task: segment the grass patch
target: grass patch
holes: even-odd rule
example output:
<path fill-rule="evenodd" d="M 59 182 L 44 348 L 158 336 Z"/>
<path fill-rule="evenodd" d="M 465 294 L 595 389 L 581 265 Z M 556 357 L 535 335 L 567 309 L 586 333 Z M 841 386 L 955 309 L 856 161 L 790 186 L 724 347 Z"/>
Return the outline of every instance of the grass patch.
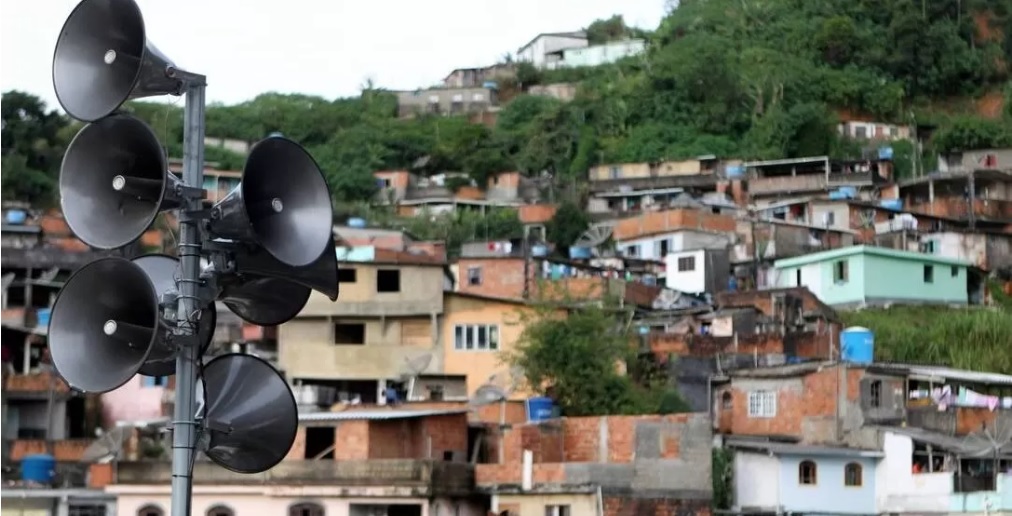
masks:
<path fill-rule="evenodd" d="M 974 308 L 961 309 L 921 306 L 902 306 L 885 309 L 870 309 L 840 313 L 847 326 L 861 326 L 871 329 L 875 335 L 875 360 L 945 365 L 965 369 L 1012 374 L 1012 310 Z"/>

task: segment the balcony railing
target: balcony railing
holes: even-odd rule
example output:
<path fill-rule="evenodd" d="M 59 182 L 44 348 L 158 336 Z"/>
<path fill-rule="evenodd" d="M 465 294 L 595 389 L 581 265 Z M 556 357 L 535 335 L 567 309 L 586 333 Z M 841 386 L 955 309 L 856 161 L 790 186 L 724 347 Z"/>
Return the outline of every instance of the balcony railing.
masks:
<path fill-rule="evenodd" d="M 65 393 L 69 392 L 69 387 L 61 378 L 50 372 L 45 371 L 26 374 L 14 374 L 9 376 L 6 380 L 4 387 L 8 394 L 15 393 L 41 393 L 48 392 L 51 387 L 58 393 Z"/>
<path fill-rule="evenodd" d="M 362 461 L 304 460 L 284 461 L 262 475 L 244 475 L 231 472 L 209 462 L 198 461 L 194 465 L 193 478 L 200 484 L 233 485 L 266 484 L 307 485 L 376 486 L 410 487 L 424 496 L 463 496 L 469 494 L 474 486 L 474 469 L 471 464 L 409 459 L 382 459 Z M 169 484 L 171 480 L 171 464 L 167 462 L 122 462 L 117 464 L 115 482 L 119 484 Z"/>

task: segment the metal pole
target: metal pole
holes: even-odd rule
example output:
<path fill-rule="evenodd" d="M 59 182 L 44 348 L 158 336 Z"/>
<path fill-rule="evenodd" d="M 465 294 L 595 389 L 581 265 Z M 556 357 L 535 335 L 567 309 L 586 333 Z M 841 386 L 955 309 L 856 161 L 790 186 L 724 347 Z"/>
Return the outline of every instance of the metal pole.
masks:
<path fill-rule="evenodd" d="M 192 484 L 192 468 L 196 445 L 196 386 L 200 349 L 194 338 L 196 325 L 201 307 L 198 296 L 201 242 L 199 223 L 193 216 L 202 207 L 200 198 L 188 196 L 180 216 L 180 241 L 178 245 L 182 275 L 178 281 L 177 341 L 180 345 L 176 367 L 176 391 L 173 424 L 173 443 L 171 497 L 171 516 L 189 516 Z M 184 119 L 184 149 L 183 184 L 193 188 L 202 188 L 203 180 L 205 117 L 205 82 L 203 77 L 187 77 Z"/>

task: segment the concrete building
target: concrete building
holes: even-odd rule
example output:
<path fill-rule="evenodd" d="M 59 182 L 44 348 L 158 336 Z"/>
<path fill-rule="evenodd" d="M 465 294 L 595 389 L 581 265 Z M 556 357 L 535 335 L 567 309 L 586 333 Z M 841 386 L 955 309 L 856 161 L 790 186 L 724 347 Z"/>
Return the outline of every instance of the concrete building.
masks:
<path fill-rule="evenodd" d="M 824 302 L 832 306 L 841 307 L 873 306 L 890 303 L 927 304 L 967 304 L 969 300 L 967 262 L 930 254 L 896 250 L 862 245 L 843 248 L 775 261 L 775 285 L 782 287 L 806 286 Z"/>
<path fill-rule="evenodd" d="M 411 117 L 424 114 L 451 115 L 460 115 L 478 113 L 496 109 L 499 104 L 497 88 L 491 87 L 479 86 L 475 87 L 445 88 L 433 88 L 394 92 L 398 101 L 398 116 L 403 117 Z"/>
<path fill-rule="evenodd" d="M 562 58 L 557 52 L 566 49 L 587 47 L 589 43 L 584 32 L 579 31 L 575 32 L 543 33 L 536 36 L 530 41 L 518 49 L 515 56 L 517 62 L 527 62 L 538 68 L 547 68 Z"/>
<path fill-rule="evenodd" d="M 547 57 L 545 67 L 551 69 L 581 67 L 593 67 L 613 63 L 623 58 L 639 55 L 646 50 L 646 41 L 641 39 L 631 39 L 620 41 L 614 41 L 602 44 L 582 47 L 566 48 L 553 52 Z"/>
<path fill-rule="evenodd" d="M 491 497 L 490 504 L 492 512 L 523 516 L 600 514 L 607 516 L 634 514 L 708 514 L 712 491 L 710 457 L 712 438 L 706 414 L 695 413 L 663 416 L 615 416 L 566 418 L 525 425 L 518 425 L 507 431 L 503 439 L 504 459 L 496 464 L 479 464 L 475 470 L 477 488 Z"/>
<path fill-rule="evenodd" d="M 703 249 L 673 251 L 665 256 L 665 286 L 670 289 L 691 294 L 718 293 L 727 289 L 731 272 L 727 250 Z"/>
<path fill-rule="evenodd" d="M 900 182 L 898 186 L 898 195 L 906 209 L 916 214 L 924 214 L 955 219 L 966 222 L 971 228 L 1000 227 L 1012 224 L 1012 164 L 1007 170 L 978 169 L 956 169 L 949 172 L 933 174 Z"/>
<path fill-rule="evenodd" d="M 831 160 L 828 156 L 810 157 L 747 162 L 743 164 L 748 182 L 748 194 L 751 202 L 760 204 L 777 201 L 800 195 L 827 197 L 838 196 L 842 198 L 869 199 L 880 189 L 893 181 L 893 163 L 886 159 L 846 161 Z"/>

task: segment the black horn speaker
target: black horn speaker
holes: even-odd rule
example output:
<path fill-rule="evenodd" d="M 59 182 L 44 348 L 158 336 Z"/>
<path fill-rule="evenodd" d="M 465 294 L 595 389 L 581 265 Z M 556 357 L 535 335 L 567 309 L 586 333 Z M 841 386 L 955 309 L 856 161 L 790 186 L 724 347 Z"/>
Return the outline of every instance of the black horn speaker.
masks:
<path fill-rule="evenodd" d="M 237 251 L 234 256 L 236 271 L 242 276 L 265 277 L 284 279 L 302 285 L 325 295 L 332 301 L 336 301 L 339 295 L 338 268 L 335 247 L 332 242 L 311 265 L 303 267 L 291 267 L 278 260 L 261 248 L 257 248 L 251 251 Z"/>
<path fill-rule="evenodd" d="M 204 423 L 206 436 L 205 453 L 212 461 L 229 470 L 245 474 L 260 473 L 273 467 L 286 456 L 295 440 L 298 427 L 298 413 L 294 396 L 281 374 L 268 363 L 254 356 L 242 354 L 226 354 L 214 358 L 204 366 L 202 375 L 204 386 Z"/>
<path fill-rule="evenodd" d="M 216 238 L 257 244 L 282 263 L 294 267 L 304 267 L 315 261 L 332 241 L 333 210 L 328 186 L 316 162 L 299 144 L 280 136 L 272 136 L 258 142 L 251 150 L 244 167 L 241 183 L 213 207 L 208 229 Z"/>
<path fill-rule="evenodd" d="M 59 103 L 71 117 L 88 122 L 96 121 L 112 113 L 128 99 L 180 93 L 180 82 L 170 77 L 168 72 L 175 65 L 148 40 L 141 11 L 133 0 L 83 0 L 75 7 L 63 26 L 55 49 L 52 70 L 54 87 Z"/>
<path fill-rule="evenodd" d="M 124 246 L 139 238 L 150 226 L 159 212 L 180 206 L 174 192 L 180 180 L 167 171 L 167 161 L 159 140 L 151 128 L 141 120 L 125 114 L 117 114 L 85 126 L 74 138 L 67 150 L 62 163 L 59 182 L 62 207 L 67 223 L 75 235 L 90 246 L 102 249 L 111 249 Z"/>
<path fill-rule="evenodd" d="M 115 256 L 96 260 L 77 270 L 67 281 L 53 306 L 48 329 L 49 348 L 55 368 L 71 387 L 81 391 L 98 393 L 110 391 L 124 384 L 142 368 L 158 338 L 161 315 L 155 287 L 143 269 L 127 260 Z"/>
<path fill-rule="evenodd" d="M 172 289 L 176 289 L 176 279 L 180 277 L 180 267 L 178 258 L 161 254 L 151 254 L 134 258 L 130 261 L 140 267 L 145 273 L 154 286 L 159 296 Z M 138 372 L 143 375 L 156 377 L 171 375 L 175 373 L 176 348 L 170 343 L 159 340 L 153 348 L 147 359 Z M 216 312 L 213 306 L 201 311 L 197 329 L 197 334 L 201 347 L 201 356 L 205 353 L 213 338 L 216 322 Z"/>

